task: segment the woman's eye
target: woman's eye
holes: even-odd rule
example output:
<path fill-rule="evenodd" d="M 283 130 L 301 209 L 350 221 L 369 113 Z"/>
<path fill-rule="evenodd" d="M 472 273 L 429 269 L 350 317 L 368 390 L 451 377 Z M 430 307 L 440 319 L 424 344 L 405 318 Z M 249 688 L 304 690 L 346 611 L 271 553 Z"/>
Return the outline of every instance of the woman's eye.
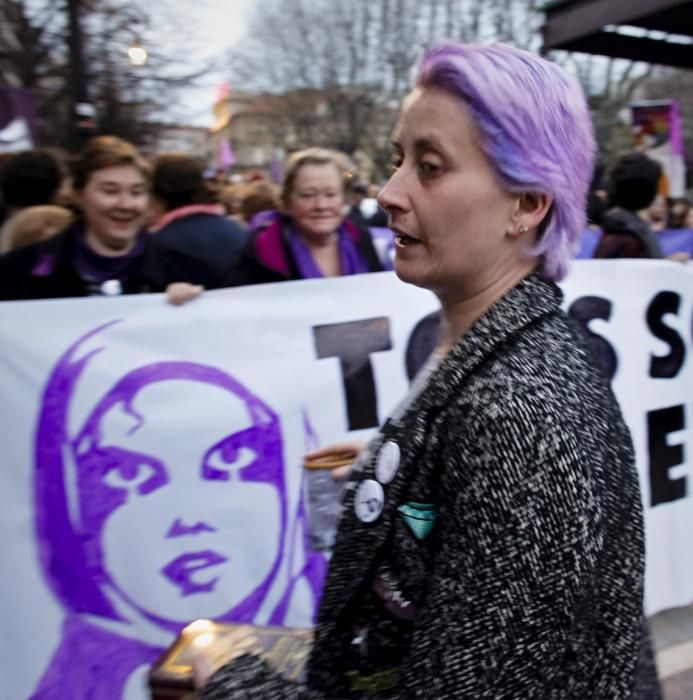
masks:
<path fill-rule="evenodd" d="M 146 462 L 136 462 L 128 464 L 124 464 L 120 466 L 112 468 L 103 476 L 103 481 L 111 487 L 131 490 L 145 483 L 151 478 L 156 475 L 156 470 L 154 466 Z"/>
<path fill-rule="evenodd" d="M 252 463 L 257 457 L 257 453 L 252 449 L 244 446 L 235 451 L 230 461 L 222 445 L 211 451 L 208 455 L 205 461 L 204 470 L 206 478 L 220 480 L 230 480 L 232 477 L 232 472 L 238 472 Z"/>
<path fill-rule="evenodd" d="M 427 161 L 424 161 L 419 164 L 420 170 L 426 175 L 430 175 L 435 174 L 440 171 L 440 167 L 438 164 Z"/>

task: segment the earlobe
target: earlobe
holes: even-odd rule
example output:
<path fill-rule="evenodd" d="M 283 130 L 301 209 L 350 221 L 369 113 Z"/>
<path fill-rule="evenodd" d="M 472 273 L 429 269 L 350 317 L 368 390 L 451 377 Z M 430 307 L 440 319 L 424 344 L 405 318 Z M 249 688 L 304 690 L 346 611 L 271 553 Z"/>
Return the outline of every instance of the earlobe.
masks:
<path fill-rule="evenodd" d="M 512 238 L 516 238 L 523 235 L 529 231 L 529 226 L 522 221 L 518 221 L 518 217 L 513 217 L 506 234 Z"/>
<path fill-rule="evenodd" d="M 540 192 L 525 192 L 518 198 L 517 203 L 516 213 L 513 219 L 516 226 L 514 231 L 515 235 L 523 234 L 530 230 L 539 226 L 546 217 L 553 203 L 553 196 L 549 194 Z"/>

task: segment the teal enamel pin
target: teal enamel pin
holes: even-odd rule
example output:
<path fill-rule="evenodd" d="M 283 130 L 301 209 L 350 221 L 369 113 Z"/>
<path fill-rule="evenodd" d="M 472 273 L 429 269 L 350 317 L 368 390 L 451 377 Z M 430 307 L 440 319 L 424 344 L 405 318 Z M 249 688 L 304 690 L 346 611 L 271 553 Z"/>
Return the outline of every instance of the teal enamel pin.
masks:
<path fill-rule="evenodd" d="M 429 534 L 435 522 L 437 515 L 434 505 L 414 502 L 408 502 L 398 507 L 398 511 L 406 525 L 408 526 L 416 538 L 420 541 L 424 540 Z"/>

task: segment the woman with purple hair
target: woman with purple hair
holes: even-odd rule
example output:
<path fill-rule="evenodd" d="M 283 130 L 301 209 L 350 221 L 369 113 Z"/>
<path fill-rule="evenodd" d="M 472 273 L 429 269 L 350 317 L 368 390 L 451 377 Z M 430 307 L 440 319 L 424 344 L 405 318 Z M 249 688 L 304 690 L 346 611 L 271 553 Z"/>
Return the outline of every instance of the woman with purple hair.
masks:
<path fill-rule="evenodd" d="M 396 235 L 395 271 L 402 280 L 432 290 L 441 301 L 441 341 L 406 397 L 358 459 L 346 489 L 342 519 L 324 591 L 306 684 L 297 685 L 280 678 L 257 656 L 241 653 L 209 679 L 202 698 L 463 698 L 505 700 L 603 700 L 660 697 L 643 612 L 644 537 L 640 495 L 630 436 L 613 395 L 579 333 L 561 309 L 558 286 L 583 228 L 595 143 L 586 100 L 577 82 L 558 67 L 533 54 L 505 46 L 446 45 L 428 51 L 419 67 L 415 88 L 404 101 L 392 135 L 393 175 L 378 198 Z"/>

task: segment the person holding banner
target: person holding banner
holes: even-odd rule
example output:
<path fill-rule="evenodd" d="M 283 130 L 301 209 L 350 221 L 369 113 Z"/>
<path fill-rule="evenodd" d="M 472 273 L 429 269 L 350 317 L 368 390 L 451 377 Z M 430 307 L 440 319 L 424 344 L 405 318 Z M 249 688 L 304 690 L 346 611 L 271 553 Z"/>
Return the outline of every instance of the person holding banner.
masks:
<path fill-rule="evenodd" d="M 502 45 L 484 46 L 448 44 L 427 51 L 419 67 L 414 90 L 404 100 L 392 137 L 393 175 L 378 197 L 396 237 L 395 273 L 405 282 L 433 290 L 441 304 L 442 331 L 439 346 L 416 378 L 409 393 L 355 463 L 346 489 L 342 518 L 324 590 L 306 684 L 293 684 L 272 671 L 261 656 L 246 652 L 254 631 L 241 625 L 236 632 L 236 657 L 211 676 L 202 692 L 202 698 L 463 698 L 567 700 L 659 699 L 660 694 L 643 614 L 644 535 L 641 499 L 630 437 L 615 399 L 577 328 L 561 309 L 560 281 L 583 229 L 595 144 L 588 108 L 579 84 L 559 67 L 531 53 Z"/>
<path fill-rule="evenodd" d="M 149 197 L 150 167 L 133 145 L 116 137 L 104 136 L 92 140 L 74 164 L 73 188 L 82 216 L 72 227 L 48 240 L 10 252 L 0 257 L 0 300 L 19 300 L 161 292 L 174 283 L 188 283 L 198 289 L 215 285 L 217 280 L 201 260 L 166 247 L 148 234 L 144 227 Z"/>
<path fill-rule="evenodd" d="M 357 226 L 344 217 L 347 181 L 344 176 L 344 167 L 337 152 L 319 148 L 310 148 L 292 155 L 287 163 L 281 194 L 282 212 L 277 212 L 270 223 L 253 232 L 242 254 L 234 265 L 226 282 L 226 286 L 233 286 L 381 271 L 385 268 L 377 253 L 368 230 Z"/>

